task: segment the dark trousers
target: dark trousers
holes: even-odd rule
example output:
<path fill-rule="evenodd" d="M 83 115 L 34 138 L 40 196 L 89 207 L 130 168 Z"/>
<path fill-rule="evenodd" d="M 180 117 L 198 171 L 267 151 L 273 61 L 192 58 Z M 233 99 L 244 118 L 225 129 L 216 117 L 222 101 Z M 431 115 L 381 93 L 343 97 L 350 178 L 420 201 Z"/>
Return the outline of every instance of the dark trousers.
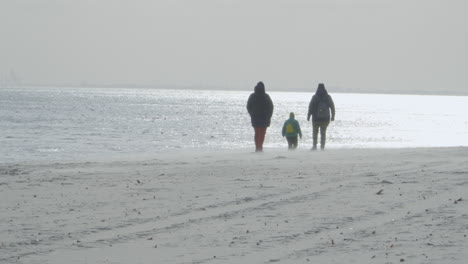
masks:
<path fill-rule="evenodd" d="M 254 140 L 255 138 L 256 151 L 262 151 L 263 149 L 263 145 L 267 128 L 265 127 L 255 127 L 254 129 L 255 131 L 255 135 Z"/>
<path fill-rule="evenodd" d="M 317 146 L 319 129 L 320 131 L 320 143 L 322 150 L 325 146 L 326 138 L 326 131 L 329 123 L 327 122 L 313 122 L 313 147 L 316 148 Z"/>
<path fill-rule="evenodd" d="M 288 144 L 288 149 L 296 149 L 298 145 L 298 137 L 296 136 L 294 137 L 286 137 Z"/>

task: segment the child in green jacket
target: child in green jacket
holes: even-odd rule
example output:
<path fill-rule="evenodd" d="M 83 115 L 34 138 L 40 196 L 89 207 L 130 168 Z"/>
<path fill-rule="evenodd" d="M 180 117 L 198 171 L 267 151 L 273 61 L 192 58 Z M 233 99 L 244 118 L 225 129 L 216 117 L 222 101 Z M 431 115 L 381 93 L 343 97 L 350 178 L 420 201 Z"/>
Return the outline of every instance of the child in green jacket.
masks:
<path fill-rule="evenodd" d="M 295 115 L 292 111 L 290 114 L 290 118 L 287 120 L 285 122 L 282 129 L 282 136 L 287 138 L 288 145 L 288 149 L 292 150 L 297 148 L 298 142 L 298 134 L 302 139 L 302 134 L 300 126 L 297 120 L 295 120 Z"/>

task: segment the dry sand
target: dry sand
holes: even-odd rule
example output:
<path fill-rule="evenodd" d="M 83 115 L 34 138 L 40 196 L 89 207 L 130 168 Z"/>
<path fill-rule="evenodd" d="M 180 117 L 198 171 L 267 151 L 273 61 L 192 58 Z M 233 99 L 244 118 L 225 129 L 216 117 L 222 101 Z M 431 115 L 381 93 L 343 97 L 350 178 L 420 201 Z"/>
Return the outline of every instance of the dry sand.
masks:
<path fill-rule="evenodd" d="M 23 164 L 0 164 L 0 263 L 251 263 L 468 263 L 468 148 L 420 148 L 422 149 L 353 150 L 304 151 L 268 150 L 264 153 L 253 153 L 246 151 L 158 154 L 153 157 L 136 157 L 124 160 Z"/>

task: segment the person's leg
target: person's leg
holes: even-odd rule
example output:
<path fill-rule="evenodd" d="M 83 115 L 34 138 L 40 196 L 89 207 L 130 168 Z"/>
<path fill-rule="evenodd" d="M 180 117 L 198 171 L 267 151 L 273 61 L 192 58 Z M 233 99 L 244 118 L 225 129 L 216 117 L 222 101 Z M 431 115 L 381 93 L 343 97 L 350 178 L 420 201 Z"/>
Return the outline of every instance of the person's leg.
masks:
<path fill-rule="evenodd" d="M 292 139 L 292 149 L 296 149 L 298 145 L 298 138 L 297 136 L 295 137 L 290 138 Z"/>
<path fill-rule="evenodd" d="M 259 149 L 260 144 L 259 146 L 260 131 L 260 128 L 258 127 L 254 127 L 255 133 L 254 137 L 256 150 L 257 152 Z"/>
<path fill-rule="evenodd" d="M 265 127 L 261 127 L 263 128 L 259 128 L 259 150 L 262 151 L 263 149 L 263 145 L 265 138 L 267 128 Z"/>
<path fill-rule="evenodd" d="M 319 125 L 315 122 L 311 123 L 313 124 L 313 149 L 316 149 L 317 147 L 318 137 Z"/>
<path fill-rule="evenodd" d="M 324 149 L 325 148 L 326 136 L 326 132 L 328 124 L 329 123 L 325 123 L 320 125 L 321 142 L 321 149 Z"/>
<path fill-rule="evenodd" d="M 286 137 L 288 144 L 288 149 L 292 149 L 293 145 L 293 138 L 291 137 Z"/>

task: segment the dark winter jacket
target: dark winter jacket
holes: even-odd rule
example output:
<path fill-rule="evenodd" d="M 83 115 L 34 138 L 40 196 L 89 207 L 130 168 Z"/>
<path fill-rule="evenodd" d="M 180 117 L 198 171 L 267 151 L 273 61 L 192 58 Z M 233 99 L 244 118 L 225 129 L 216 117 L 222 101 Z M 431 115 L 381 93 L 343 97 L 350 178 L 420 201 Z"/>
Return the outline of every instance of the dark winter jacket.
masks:
<path fill-rule="evenodd" d="M 255 88 L 255 92 L 251 94 L 248 100 L 247 105 L 247 110 L 251 118 L 251 122 L 253 127 L 269 127 L 270 125 L 271 119 L 273 112 L 274 107 L 271 99 L 267 93 L 265 93 L 265 88 L 262 82 L 259 82 Z"/>
<path fill-rule="evenodd" d="M 319 86 L 315 94 L 312 98 L 309 105 L 308 115 L 307 119 L 309 120 L 312 115 L 312 122 L 321 122 L 326 123 L 330 122 L 330 118 L 333 121 L 335 118 L 335 106 L 332 97 L 328 93 L 323 85 L 319 85 Z M 325 104 L 327 114 L 325 116 L 319 117 L 318 113 L 319 109 L 319 105 Z M 330 109 L 331 111 L 331 117 L 330 114 Z"/>

